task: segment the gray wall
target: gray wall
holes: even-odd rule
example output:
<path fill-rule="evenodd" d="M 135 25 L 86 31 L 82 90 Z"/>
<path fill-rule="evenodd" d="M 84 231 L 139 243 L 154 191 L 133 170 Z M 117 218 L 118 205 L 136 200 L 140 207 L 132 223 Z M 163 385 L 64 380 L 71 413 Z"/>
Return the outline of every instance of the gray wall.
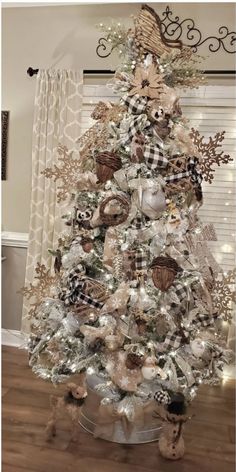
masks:
<path fill-rule="evenodd" d="M 1 255 L 7 257 L 2 263 L 2 328 L 8 329 L 19 330 L 21 329 L 22 303 L 22 294 L 17 293 L 24 285 L 26 258 L 27 249 L 23 248 L 7 247 L 3 246 Z"/>

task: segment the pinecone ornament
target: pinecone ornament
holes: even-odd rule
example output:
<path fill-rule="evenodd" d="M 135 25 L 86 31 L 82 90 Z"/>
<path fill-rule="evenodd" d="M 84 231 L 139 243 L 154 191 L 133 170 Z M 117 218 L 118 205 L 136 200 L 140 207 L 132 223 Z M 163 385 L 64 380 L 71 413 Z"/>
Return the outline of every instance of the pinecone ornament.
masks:
<path fill-rule="evenodd" d="M 133 353 L 129 353 L 127 356 L 125 364 L 127 368 L 131 370 L 134 369 L 141 367 L 143 364 L 143 356 L 141 356 L 137 354 Z"/>

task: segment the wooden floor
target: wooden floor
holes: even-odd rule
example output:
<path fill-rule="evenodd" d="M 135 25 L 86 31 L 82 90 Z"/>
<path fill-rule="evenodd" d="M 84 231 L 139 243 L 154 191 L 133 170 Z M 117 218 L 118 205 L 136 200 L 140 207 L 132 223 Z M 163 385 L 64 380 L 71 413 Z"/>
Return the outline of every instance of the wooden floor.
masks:
<path fill-rule="evenodd" d="M 234 472 L 234 381 L 229 381 L 220 387 L 211 388 L 205 386 L 200 389 L 198 397 L 193 403 L 192 411 L 196 416 L 187 424 L 185 432 L 186 448 L 186 454 L 182 460 L 175 462 L 169 462 L 159 456 L 157 443 L 153 443 L 136 446 L 127 446 L 111 443 L 96 439 L 81 429 L 78 442 L 73 444 L 70 440 L 68 421 L 63 419 L 60 425 L 57 436 L 52 443 L 45 443 L 44 429 L 49 413 L 49 393 L 57 393 L 52 385 L 34 376 L 28 366 L 26 352 L 14 348 L 4 347 L 2 357 L 2 368 L 3 372 L 2 385 L 2 426 L 3 430 L 2 437 L 3 442 L 2 451 L 2 472 L 152 472 Z"/>

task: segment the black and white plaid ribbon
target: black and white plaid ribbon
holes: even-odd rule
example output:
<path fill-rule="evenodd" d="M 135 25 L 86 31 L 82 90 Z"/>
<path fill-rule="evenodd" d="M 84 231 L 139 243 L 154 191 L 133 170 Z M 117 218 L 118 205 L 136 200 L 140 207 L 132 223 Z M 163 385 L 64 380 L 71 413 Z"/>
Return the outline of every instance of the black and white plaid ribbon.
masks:
<path fill-rule="evenodd" d="M 60 299 L 63 300 L 66 306 L 72 305 L 81 302 L 84 304 L 87 304 L 95 308 L 100 309 L 102 308 L 103 304 L 95 300 L 91 297 L 83 293 L 86 283 L 84 278 L 81 273 L 81 269 L 73 269 L 70 273 L 68 277 L 68 284 L 67 288 L 62 291 L 60 295 Z"/>
<path fill-rule="evenodd" d="M 121 98 L 121 103 L 128 107 L 128 111 L 132 114 L 136 114 L 134 115 L 145 113 L 147 105 L 148 100 L 147 97 L 140 97 L 140 96 L 136 94 L 137 95 L 129 96 L 128 94 Z"/>
<path fill-rule="evenodd" d="M 164 343 L 163 343 L 165 348 L 168 349 L 177 349 L 181 346 L 183 338 L 179 332 L 177 331 L 169 331 L 166 336 L 165 339 Z"/>
<path fill-rule="evenodd" d="M 187 291 L 187 287 L 179 283 L 176 283 L 175 286 L 175 293 L 177 296 L 180 302 L 180 305 L 185 299 L 186 301 Z"/>
<path fill-rule="evenodd" d="M 165 178 L 166 183 L 175 183 L 184 178 L 190 177 L 191 180 L 194 184 L 201 185 L 203 178 L 201 174 L 197 169 L 197 162 L 198 162 L 196 158 L 190 158 L 188 159 L 187 170 L 182 172 L 181 172 L 167 176 Z"/>
<path fill-rule="evenodd" d="M 139 271 L 140 270 L 146 270 L 147 268 L 147 256 L 146 252 L 141 250 L 137 250 L 135 254 L 135 270 Z"/>
<path fill-rule="evenodd" d="M 136 134 L 137 132 L 141 131 L 146 127 L 144 126 L 148 126 L 148 122 L 146 122 L 145 124 L 144 119 L 146 120 L 146 116 L 142 114 L 135 116 L 131 119 L 128 131 L 127 130 L 127 135 L 126 142 L 127 142 L 131 141 Z"/>
<path fill-rule="evenodd" d="M 206 327 L 210 326 L 214 326 L 214 319 L 211 315 L 207 314 L 203 314 L 199 313 L 192 321 L 190 326 L 190 330 L 191 328 L 191 324 L 193 328 L 197 327 L 198 328 Z"/>
<path fill-rule="evenodd" d="M 144 147 L 144 158 L 147 166 L 150 170 L 154 170 L 167 167 L 168 163 L 168 161 L 166 157 L 164 157 L 162 145 L 158 143 L 154 144 L 156 145 L 150 144 L 146 144 Z"/>

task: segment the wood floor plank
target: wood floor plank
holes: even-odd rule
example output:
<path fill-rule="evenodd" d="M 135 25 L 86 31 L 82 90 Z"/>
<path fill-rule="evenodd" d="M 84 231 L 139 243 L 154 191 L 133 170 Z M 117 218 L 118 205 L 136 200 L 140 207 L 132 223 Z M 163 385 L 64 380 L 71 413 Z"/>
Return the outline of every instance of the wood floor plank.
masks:
<path fill-rule="evenodd" d="M 152 443 L 135 446 L 117 444 L 95 439 L 81 428 L 79 432 L 77 444 L 71 441 L 70 430 L 70 422 L 66 416 L 62 417 L 58 424 L 57 436 L 49 443 L 45 441 L 45 425 L 50 414 L 49 399 L 50 394 L 60 395 L 64 388 L 60 386 L 56 390 L 50 383 L 37 378 L 28 367 L 27 353 L 14 348 L 3 347 L 2 406 L 2 436 L 3 440 L 2 455 L 2 472 L 76 472 L 216 472 L 233 472 L 235 467 L 234 463 L 235 451 L 234 407 L 235 391 L 234 382 L 230 381 L 223 385 L 215 388 L 208 386 L 201 386 L 199 394 L 192 404 L 191 410 L 195 415 L 187 424 L 185 430 L 186 453 L 183 459 L 174 463 L 163 459 L 158 452 L 158 443 Z"/>

